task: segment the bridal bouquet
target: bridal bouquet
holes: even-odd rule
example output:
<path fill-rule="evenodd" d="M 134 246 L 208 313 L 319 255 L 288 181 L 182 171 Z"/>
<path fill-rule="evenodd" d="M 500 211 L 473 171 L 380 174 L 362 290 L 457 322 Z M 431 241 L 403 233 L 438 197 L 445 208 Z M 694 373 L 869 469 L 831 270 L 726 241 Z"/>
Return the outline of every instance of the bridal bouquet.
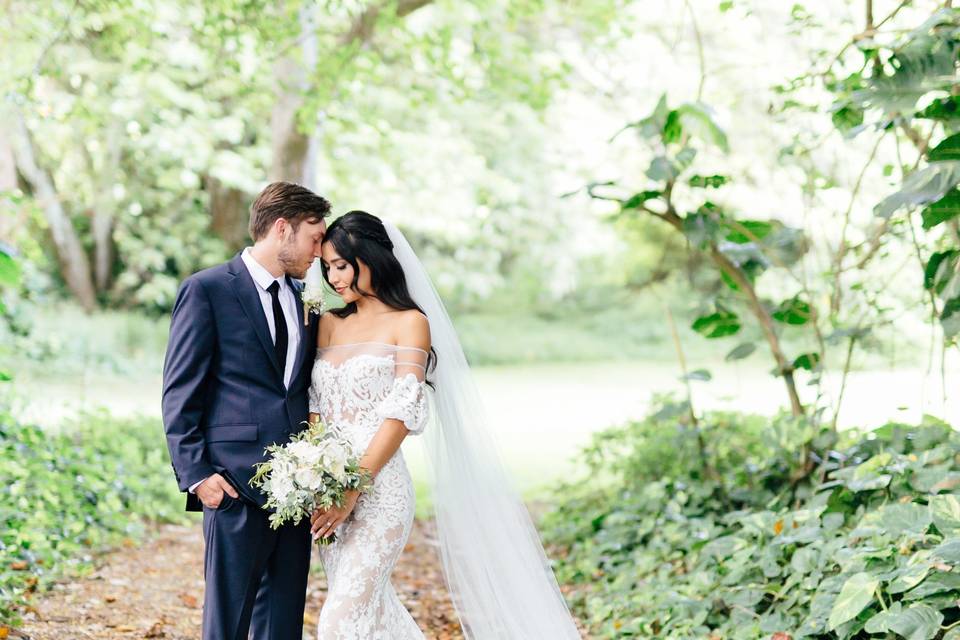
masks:
<path fill-rule="evenodd" d="M 304 518 L 309 518 L 314 510 L 342 506 L 345 493 L 352 490 L 363 492 L 373 486 L 370 473 L 360 467 L 358 458 L 353 455 L 350 445 L 335 432 L 326 428 L 321 422 L 314 422 L 284 445 L 272 445 L 266 449 L 270 459 L 256 465 L 256 472 L 249 484 L 260 489 L 268 497 L 265 508 L 274 509 L 269 518 L 272 529 L 289 522 L 298 523 Z M 327 545 L 335 539 L 332 535 L 317 542 Z"/>

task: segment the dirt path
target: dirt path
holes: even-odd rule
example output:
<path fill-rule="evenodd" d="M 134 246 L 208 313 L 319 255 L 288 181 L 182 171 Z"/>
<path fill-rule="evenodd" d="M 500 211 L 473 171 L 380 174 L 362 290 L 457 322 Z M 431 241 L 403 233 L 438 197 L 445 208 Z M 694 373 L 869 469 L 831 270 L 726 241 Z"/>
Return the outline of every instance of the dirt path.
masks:
<path fill-rule="evenodd" d="M 200 525 L 163 526 L 151 540 L 139 547 L 122 549 L 105 557 L 103 565 L 88 577 L 56 585 L 54 590 L 37 599 L 34 610 L 26 613 L 24 623 L 10 634 L 9 638 L 28 637 L 33 640 L 161 638 L 165 640 L 191 640 L 199 638 L 204 585 L 202 577 L 203 544 Z M 462 638 L 449 597 L 444 587 L 439 561 L 430 542 L 429 525 L 418 521 L 393 576 L 393 581 L 402 600 L 431 640 L 450 640 Z M 313 571 L 309 583 L 304 638 L 316 638 L 316 617 L 325 596 L 325 583 L 321 572 Z M 314 568 L 319 563 L 314 556 Z"/>
<path fill-rule="evenodd" d="M 10 633 L 8 638 L 24 640 L 90 640 L 148 638 L 171 640 L 193 640 L 199 637 L 204 584 L 202 577 L 203 540 L 198 523 L 190 526 L 164 526 L 142 546 L 121 549 L 106 556 L 99 568 L 89 576 L 74 581 L 57 584 L 54 589 L 36 600 L 34 609 L 26 613 L 23 625 Z M 455 640 L 463 637 L 443 581 L 439 559 L 432 543 L 432 523 L 417 520 L 408 543 L 393 574 L 393 582 L 401 599 L 429 640 Z M 325 581 L 315 556 L 308 589 L 304 639 L 316 638 L 316 618 L 325 596 Z"/>

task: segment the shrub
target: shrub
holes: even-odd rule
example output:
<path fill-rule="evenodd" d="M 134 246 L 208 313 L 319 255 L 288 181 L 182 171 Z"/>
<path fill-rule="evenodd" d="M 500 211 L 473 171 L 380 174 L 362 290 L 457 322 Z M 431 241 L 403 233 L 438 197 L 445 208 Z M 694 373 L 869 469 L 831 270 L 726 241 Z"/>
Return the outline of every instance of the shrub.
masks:
<path fill-rule="evenodd" d="M 930 418 L 920 425 L 889 424 L 869 433 L 845 434 L 839 446 L 832 435 L 782 415 L 772 419 L 726 414 L 709 414 L 693 429 L 668 408 L 653 416 L 600 434 L 585 453 L 589 480 L 562 488 L 558 505 L 544 520 L 546 539 L 557 548 L 559 579 L 575 585 L 571 601 L 599 637 L 728 638 L 911 638 L 960 638 L 960 629 L 950 629 L 960 618 L 960 497 L 953 492 L 960 484 L 960 437 L 947 425 Z M 805 461 L 808 457 L 817 463 L 811 472 Z"/>
<path fill-rule="evenodd" d="M 85 414 L 56 434 L 18 421 L 0 404 L 0 455 L 3 461 L 5 490 L 0 493 L 0 620 L 14 622 L 29 593 L 44 589 L 56 578 L 89 568 L 95 552 L 140 536 L 146 529 L 145 520 L 172 521 L 183 519 L 182 500 L 172 479 L 161 427 L 155 419 L 117 419 L 105 413 Z"/>

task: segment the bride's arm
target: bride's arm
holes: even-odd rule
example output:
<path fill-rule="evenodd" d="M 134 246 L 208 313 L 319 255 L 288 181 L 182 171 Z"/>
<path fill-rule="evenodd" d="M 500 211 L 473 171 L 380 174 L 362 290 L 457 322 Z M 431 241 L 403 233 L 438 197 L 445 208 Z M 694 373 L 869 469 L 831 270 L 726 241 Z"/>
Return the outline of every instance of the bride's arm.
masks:
<path fill-rule="evenodd" d="M 397 451 L 410 431 L 402 420 L 387 417 L 383 422 L 369 444 L 360 460 L 360 466 L 369 471 L 374 478 Z M 311 530 L 315 538 L 329 535 L 349 516 L 359 497 L 359 492 L 353 491 L 346 493 L 343 507 L 339 508 L 334 507 L 326 512 L 315 512 L 311 519 L 312 526 Z M 404 346 L 416 347 L 426 352 L 430 351 L 430 336 L 428 320 L 422 314 L 414 313 L 404 322 L 398 337 L 398 343 Z M 423 380 L 421 374 L 417 380 Z"/>
<path fill-rule="evenodd" d="M 317 350 L 323 348 L 329 344 L 329 336 L 334 317 L 330 312 L 324 312 L 319 319 L 317 333 Z M 318 401 L 315 390 L 311 378 L 311 383 L 309 391 L 310 405 L 311 410 L 308 415 L 308 421 L 311 425 L 320 419 L 320 413 L 313 411 Z"/>

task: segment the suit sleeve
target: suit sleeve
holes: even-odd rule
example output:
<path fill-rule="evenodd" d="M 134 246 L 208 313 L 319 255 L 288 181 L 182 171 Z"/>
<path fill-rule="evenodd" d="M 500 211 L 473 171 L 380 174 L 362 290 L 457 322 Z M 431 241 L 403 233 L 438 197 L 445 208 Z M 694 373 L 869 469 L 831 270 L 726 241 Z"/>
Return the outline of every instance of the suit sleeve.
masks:
<path fill-rule="evenodd" d="M 181 287 L 174 306 L 163 374 L 162 411 L 167 443 L 179 488 L 182 492 L 216 472 L 207 458 L 205 439 L 200 424 L 204 409 L 204 397 L 216 344 L 215 326 L 212 307 L 202 284 L 194 278 L 188 278 Z"/>

